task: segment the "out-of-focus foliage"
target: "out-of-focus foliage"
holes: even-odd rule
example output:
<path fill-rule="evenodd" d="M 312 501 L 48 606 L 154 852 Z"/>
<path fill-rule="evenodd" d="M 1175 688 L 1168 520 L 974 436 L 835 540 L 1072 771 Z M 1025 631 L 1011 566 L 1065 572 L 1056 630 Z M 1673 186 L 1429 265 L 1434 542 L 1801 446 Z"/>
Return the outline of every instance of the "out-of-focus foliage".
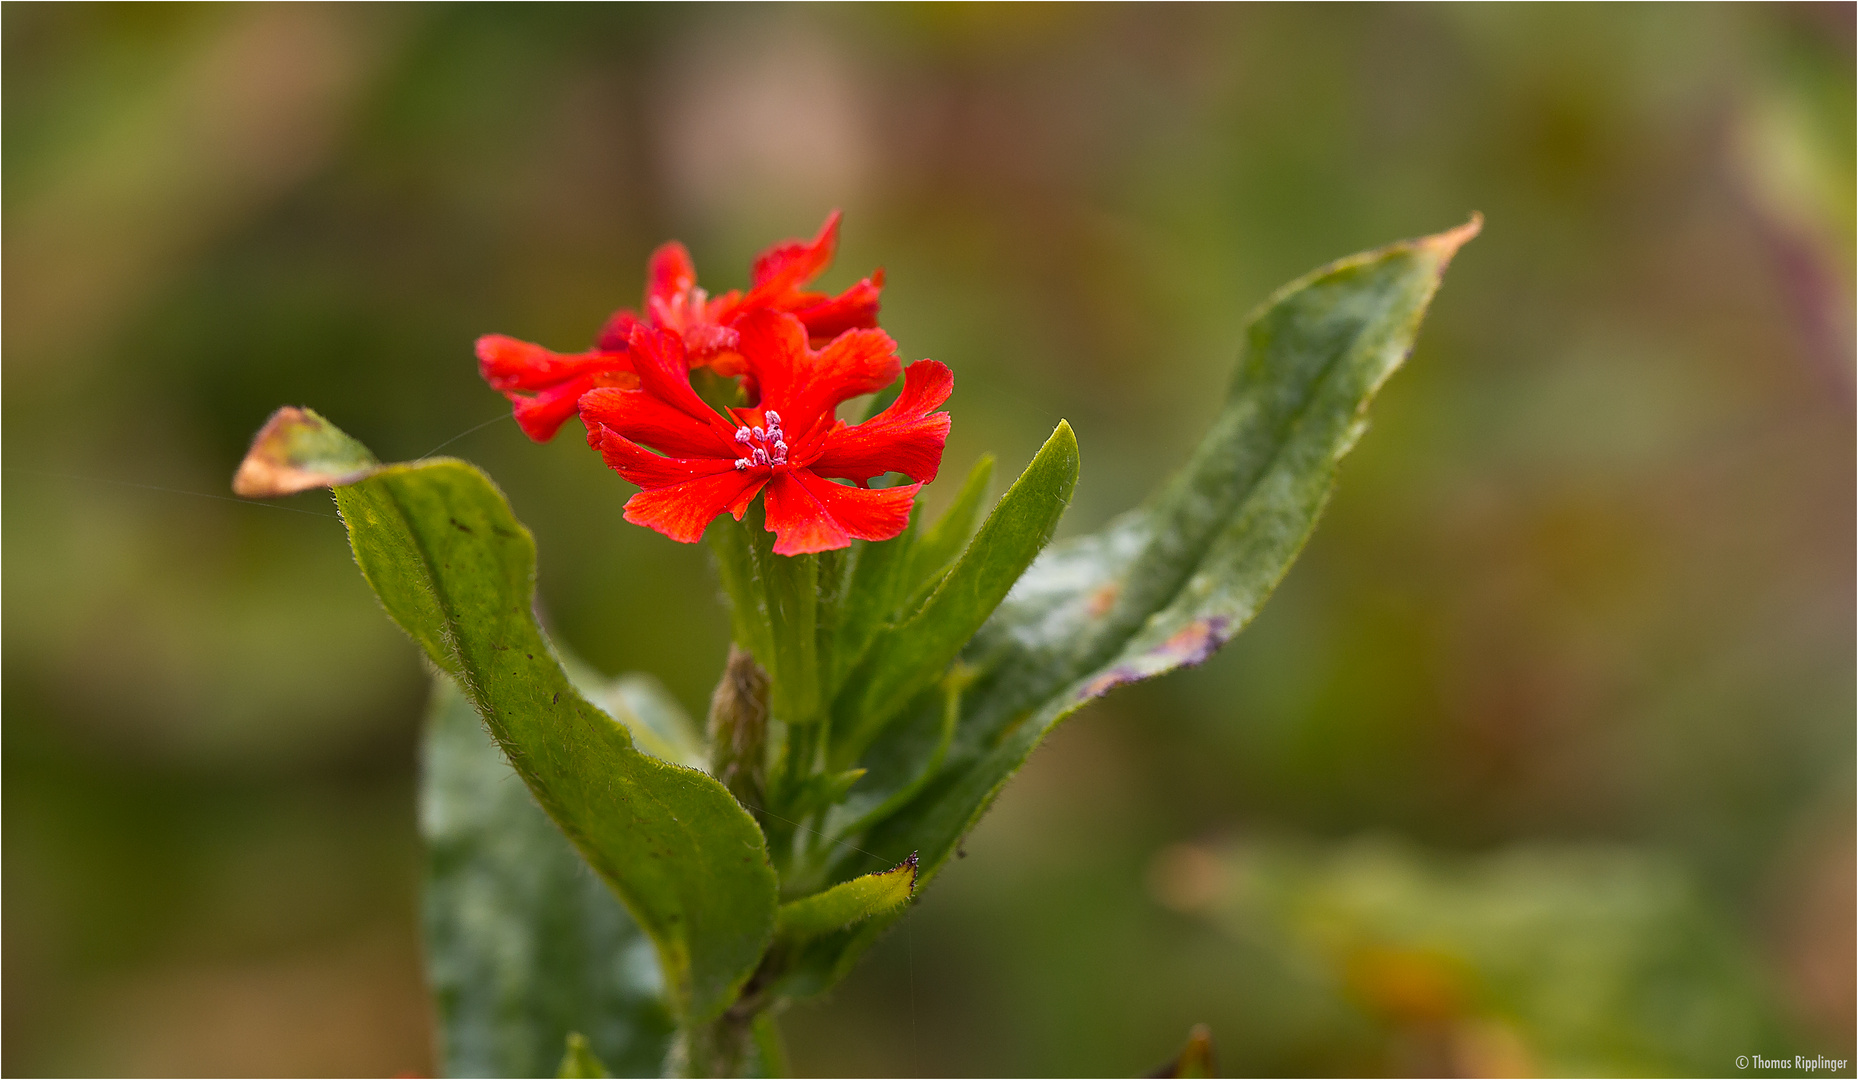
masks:
<path fill-rule="evenodd" d="M 422 756 L 421 831 L 429 852 L 422 931 L 437 1028 L 435 1048 L 449 1075 L 544 1076 L 559 1063 L 563 1075 L 599 1075 L 587 1064 L 609 1062 L 626 1075 L 655 1075 L 666 1058 L 674 1026 L 651 941 L 532 797 L 451 677 L 436 673 Z"/>
<path fill-rule="evenodd" d="M 1149 882 L 1157 898 L 1178 911 L 1203 916 L 1253 947 L 1296 1003 L 1294 1010 L 1354 1020 L 1324 1032 L 1326 1045 L 1303 1048 L 1327 1056 L 1335 1073 L 1484 1076 L 1685 1074 L 1706 1072 L 1750 1046 L 1774 1045 L 1781 1035 L 1766 1012 L 1761 975 L 1740 954 L 1679 865 L 1624 848 L 1517 845 L 1497 854 L 1469 859 L 1428 857 L 1400 843 L 1365 838 L 1322 851 L 1306 844 L 1260 842 L 1215 849 L 1184 843 L 1164 850 L 1150 869 Z"/>
<path fill-rule="evenodd" d="M 219 500 L 253 430 L 280 401 L 312 405 L 391 461 L 441 448 L 485 466 L 537 536 L 550 629 L 603 670 L 648 669 L 699 716 L 728 637 L 702 553 L 622 523 L 626 488 L 571 436 L 534 447 L 475 375 L 468 342 L 489 330 L 580 349 L 613 307 L 636 303 L 650 246 L 679 236 L 727 288 L 769 236 L 806 233 L 833 204 L 847 211 L 841 267 L 886 266 L 885 324 L 908 356 L 944 360 L 957 372 L 946 481 L 928 491 L 938 511 L 983 450 L 1016 473 L 1062 416 L 1077 430 L 1085 468 L 1060 537 L 1091 532 L 1169 473 L 1215 412 L 1247 301 L 1330 256 L 1488 215 L 1352 458 L 1321 530 L 1257 622 L 1209 665 L 1089 707 L 1037 754 L 957 860 L 836 996 L 782 1018 L 800 1071 L 977 1073 L 1135 1070 L 1169 1058 L 1192 1022 L 1209 1022 L 1226 1072 L 1324 1072 L 1338 1044 L 1399 1068 L 1401 1038 L 1357 998 L 1306 994 L 1269 958 L 1308 947 L 1262 910 L 1246 935 L 1164 905 L 1148 884 L 1170 844 L 1266 834 L 1298 836 L 1316 881 L 1361 832 L 1398 834 L 1419 866 L 1467 867 L 1564 842 L 1603 844 L 1689 895 L 1699 937 L 1679 968 L 1740 988 L 1708 999 L 1779 1019 L 1761 1054 L 1852 1056 L 1852 26 L 1849 6 L 490 7 L 8 5 L 0 14 L 4 54 L 4 700 L 4 1061 L 10 1073 L 388 1073 L 431 1068 L 416 941 L 413 745 L 425 674 L 357 576 L 322 495 L 265 508 Z M 1580 1026 L 1523 1041 L 1559 1061 Z M 1633 1045 L 1668 1045 L 1657 1017 L 1634 1022 Z M 1551 955 L 1584 947 L 1544 930 Z"/>

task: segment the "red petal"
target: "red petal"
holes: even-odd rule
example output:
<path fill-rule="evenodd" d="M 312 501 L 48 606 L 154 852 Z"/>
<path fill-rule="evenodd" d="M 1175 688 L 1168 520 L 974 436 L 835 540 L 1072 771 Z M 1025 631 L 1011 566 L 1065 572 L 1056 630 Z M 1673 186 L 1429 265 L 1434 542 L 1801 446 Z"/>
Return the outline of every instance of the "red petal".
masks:
<path fill-rule="evenodd" d="M 837 336 L 822 349 L 808 356 L 811 363 L 808 386 L 809 396 L 818 395 L 819 412 L 830 413 L 840 403 L 860 394 L 873 393 L 894 383 L 903 370 L 895 341 L 882 331 L 874 329 L 849 330 Z"/>
<path fill-rule="evenodd" d="M 794 555 L 847 547 L 851 539 L 882 540 L 898 536 L 906 527 L 918 484 L 874 491 L 837 485 L 804 469 L 791 469 L 775 476 L 766 491 L 766 521 L 768 530 L 776 533 L 775 554 Z"/>
<path fill-rule="evenodd" d="M 583 395 L 593 388 L 593 377 L 584 375 L 531 396 L 505 392 L 511 402 L 513 416 L 523 432 L 534 441 L 545 442 L 552 439 L 562 425 L 576 414 L 579 402 Z"/>
<path fill-rule="evenodd" d="M 689 367 L 681 339 L 678 335 L 640 325 L 634 328 L 629 349 L 633 369 L 640 379 L 641 388 L 664 404 L 698 422 L 719 430 L 724 438 L 732 438 L 733 430 L 720 415 L 700 398 L 690 385 Z"/>
<path fill-rule="evenodd" d="M 879 298 L 883 283 L 883 273 L 881 269 L 869 277 L 859 282 L 837 297 L 820 301 L 791 311 L 805 325 L 812 341 L 816 343 L 832 340 L 847 330 L 876 327 L 880 305 Z"/>
<path fill-rule="evenodd" d="M 748 471 L 735 469 L 733 460 L 710 457 L 687 458 L 661 456 L 605 427 L 589 427 L 589 441 L 601 454 L 606 463 L 628 481 L 647 489 L 678 485 L 697 478 L 727 472 Z"/>
<path fill-rule="evenodd" d="M 501 335 L 484 335 L 477 340 L 476 347 L 481 375 L 492 387 L 501 391 L 516 390 L 542 390 L 568 379 L 600 372 L 627 372 L 631 370 L 630 358 L 623 352 L 598 351 L 578 354 L 561 354 L 527 342 Z"/>
<path fill-rule="evenodd" d="M 757 257 L 753 265 L 751 280 L 752 286 L 748 299 L 755 302 L 756 306 L 781 293 L 795 289 L 817 277 L 829 264 L 835 251 L 841 212 L 835 209 L 829 214 L 817 236 L 811 242 L 788 240 L 775 245 Z"/>
<path fill-rule="evenodd" d="M 715 425 L 701 422 L 668 405 L 644 390 L 602 389 L 591 390 L 581 400 L 580 409 L 583 420 L 588 426 L 590 445 L 597 446 L 598 431 L 602 428 L 665 453 L 692 458 L 724 458 L 732 461 L 740 453 L 730 434 L 725 434 Z"/>
<path fill-rule="evenodd" d="M 759 470 L 732 470 L 696 478 L 676 485 L 640 491 L 627 502 L 624 512 L 626 520 L 655 530 L 678 542 L 693 543 L 699 540 L 708 523 L 723 512 L 738 513 L 767 480 L 767 474 Z"/>
<path fill-rule="evenodd" d="M 857 395 L 878 390 L 894 381 L 901 368 L 894 341 L 880 330 L 847 331 L 817 353 L 807 348 L 805 327 L 794 317 L 764 310 L 749 313 L 736 325 L 740 335 L 738 346 L 757 382 L 762 407 L 779 410 L 785 429 L 802 435 L 830 416 L 839 403 Z"/>
<path fill-rule="evenodd" d="M 912 484 L 883 489 L 865 489 L 836 484 L 805 469 L 790 470 L 790 474 L 853 538 L 876 541 L 894 538 L 906 528 L 914 500 L 922 485 Z"/>
<path fill-rule="evenodd" d="M 688 361 L 693 368 L 712 364 L 720 355 L 735 351 L 738 341 L 738 333 L 730 328 L 709 323 L 687 328 L 683 333 Z"/>
<path fill-rule="evenodd" d="M 736 323 L 738 334 L 737 350 L 743 355 L 761 390 L 763 399 L 773 398 L 785 403 L 796 383 L 803 379 L 807 348 L 805 329 L 795 319 L 764 310 L 749 313 Z"/>
<path fill-rule="evenodd" d="M 575 411 L 579 398 L 593 387 L 633 381 L 630 358 L 625 352 L 594 352 L 579 354 L 562 354 L 503 335 L 485 335 L 475 345 L 482 377 L 511 401 L 515 417 L 526 434 L 536 441 L 548 441 Z"/>
<path fill-rule="evenodd" d="M 643 322 L 636 313 L 628 309 L 621 309 L 612 314 L 602 328 L 596 339 L 596 347 L 602 350 L 613 351 L 627 350 L 632 327 Z"/>
<path fill-rule="evenodd" d="M 923 359 L 906 368 L 904 387 L 897 400 L 880 414 L 857 426 L 839 426 L 827 433 L 817 456 L 805 461 L 807 467 L 824 476 L 847 478 L 862 482 L 888 471 L 899 471 L 924 484 L 933 480 L 937 474 L 951 420 L 946 412 L 931 412 L 946 401 L 952 390 L 952 372 L 939 362 Z"/>
<path fill-rule="evenodd" d="M 648 266 L 648 279 L 644 307 L 648 313 L 653 309 L 653 299 L 668 302 L 695 286 L 696 280 L 694 265 L 686 248 L 681 243 L 673 241 L 662 245 L 652 253 Z"/>

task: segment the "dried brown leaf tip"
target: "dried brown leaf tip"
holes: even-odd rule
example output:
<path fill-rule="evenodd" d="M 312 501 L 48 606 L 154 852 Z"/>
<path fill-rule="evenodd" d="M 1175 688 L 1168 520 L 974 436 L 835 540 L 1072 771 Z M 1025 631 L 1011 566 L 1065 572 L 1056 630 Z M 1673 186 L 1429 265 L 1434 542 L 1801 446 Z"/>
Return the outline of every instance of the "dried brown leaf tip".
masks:
<path fill-rule="evenodd" d="M 1191 1030 L 1186 1045 L 1176 1058 L 1148 1076 L 1156 1078 L 1202 1078 L 1215 1076 L 1213 1041 L 1207 1024 L 1198 1024 Z"/>
<path fill-rule="evenodd" d="M 1418 243 L 1423 246 L 1441 253 L 1446 261 L 1450 260 L 1457 250 L 1480 233 L 1484 223 L 1483 214 L 1474 211 L 1470 219 L 1464 224 L 1455 228 L 1423 238 Z"/>
<path fill-rule="evenodd" d="M 288 406 L 278 409 L 258 433 L 231 483 L 235 494 L 249 498 L 273 498 L 312 489 L 356 482 L 373 472 L 380 464 L 368 449 L 310 409 Z"/>

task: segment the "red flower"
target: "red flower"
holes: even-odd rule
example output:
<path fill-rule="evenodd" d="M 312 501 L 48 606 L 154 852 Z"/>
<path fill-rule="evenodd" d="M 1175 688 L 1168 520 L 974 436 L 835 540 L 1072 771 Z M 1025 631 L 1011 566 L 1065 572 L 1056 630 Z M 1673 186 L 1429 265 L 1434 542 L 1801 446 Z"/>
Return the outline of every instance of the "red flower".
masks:
<path fill-rule="evenodd" d="M 598 387 L 632 388 L 639 385 L 628 351 L 633 328 L 642 325 L 679 334 L 690 366 L 710 366 L 726 376 L 744 374 L 734 325 L 752 311 L 767 310 L 789 313 L 800 319 L 813 343 L 823 343 L 850 329 L 875 327 L 883 278 L 881 269 L 836 297 L 802 290 L 832 262 L 841 214 L 835 209 L 812 241 L 788 240 L 768 249 L 755 260 L 749 292 L 733 291 L 711 299 L 697 284 L 693 265 L 685 246 L 674 241 L 658 248 L 650 259 L 643 316 L 630 310 L 617 311 L 602 330 L 592 350 L 577 354 L 561 354 L 499 334 L 479 338 L 477 349 L 482 377 L 511 401 L 516 422 L 535 441 L 548 441 L 576 411 L 581 396 Z"/>
<path fill-rule="evenodd" d="M 893 340 L 877 329 L 856 329 L 843 333 L 817 352 L 808 346 L 807 327 L 795 316 L 765 310 L 748 313 L 736 322 L 739 353 L 762 394 L 758 406 L 730 410 L 728 419 L 702 401 L 690 387 L 684 343 L 678 335 L 635 324 L 627 346 L 640 384 L 637 389 L 600 388 L 587 393 L 580 406 L 590 443 L 620 475 L 643 488 L 626 503 L 625 518 L 682 542 L 696 542 L 712 519 L 727 511 L 739 521 L 756 495 L 766 489 L 766 529 L 776 534 L 775 553 L 793 555 L 847 547 L 852 539 L 887 540 L 904 531 L 917 489 L 936 476 L 950 422 L 947 412 L 933 412 L 952 391 L 952 375 L 944 365 L 927 359 L 903 368 L 904 386 L 895 404 L 862 424 L 850 427 L 833 414 L 840 402 L 892 384 L 901 369 Z M 891 471 L 903 472 L 916 483 L 885 489 L 866 489 L 869 478 Z M 858 488 L 833 483 L 832 478 L 850 479 Z"/>

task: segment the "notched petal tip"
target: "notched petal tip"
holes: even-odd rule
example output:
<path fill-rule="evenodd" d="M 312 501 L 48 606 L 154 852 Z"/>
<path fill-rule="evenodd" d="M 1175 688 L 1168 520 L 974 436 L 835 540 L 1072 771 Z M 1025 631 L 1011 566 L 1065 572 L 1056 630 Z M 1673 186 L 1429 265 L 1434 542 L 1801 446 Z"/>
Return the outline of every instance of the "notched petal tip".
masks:
<path fill-rule="evenodd" d="M 315 488 L 337 486 L 362 480 L 380 466 L 378 460 L 367 448 L 310 409 L 291 406 L 279 408 L 256 435 L 231 484 L 236 495 L 248 498 L 275 498 Z"/>

